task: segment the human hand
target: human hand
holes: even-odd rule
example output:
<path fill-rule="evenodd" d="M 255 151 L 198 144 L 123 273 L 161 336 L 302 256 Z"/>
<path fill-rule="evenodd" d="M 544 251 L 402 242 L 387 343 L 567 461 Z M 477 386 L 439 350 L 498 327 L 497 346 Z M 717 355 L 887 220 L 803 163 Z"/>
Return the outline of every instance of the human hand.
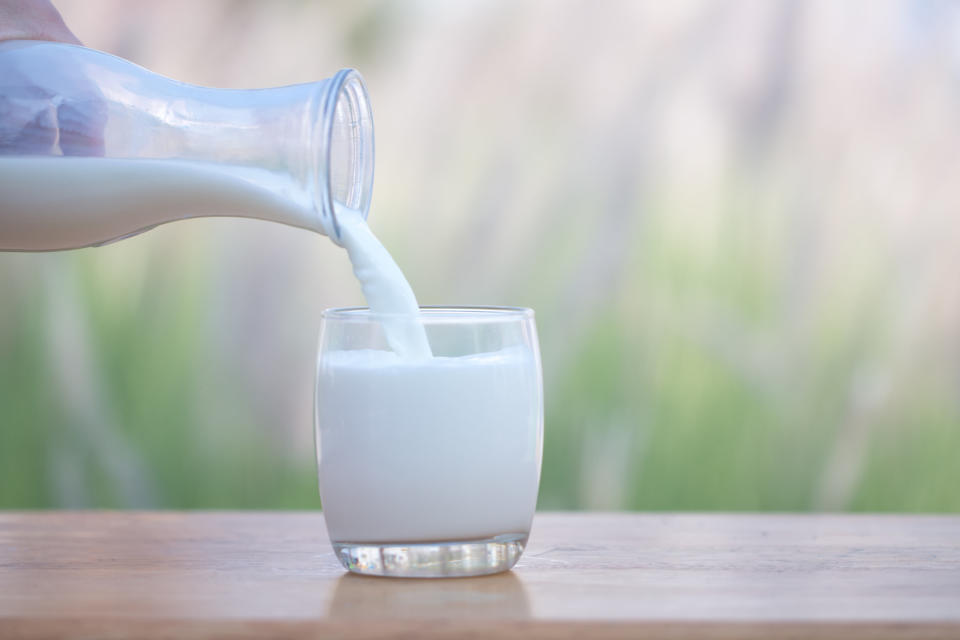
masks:
<path fill-rule="evenodd" d="M 42 43 L 16 42 L 11 40 L 49 40 L 71 44 L 81 44 L 64 23 L 59 14 L 48 0 L 0 0 L 0 155 L 61 155 L 100 156 L 104 154 L 103 130 L 107 119 L 107 107 L 97 86 L 86 77 L 74 56 L 77 50 L 72 47 L 59 47 Z"/>
<path fill-rule="evenodd" d="M 49 0 L 0 0 L 0 42 L 8 40 L 44 40 L 80 44 L 80 42 L 65 24 L 59 13 Z"/>

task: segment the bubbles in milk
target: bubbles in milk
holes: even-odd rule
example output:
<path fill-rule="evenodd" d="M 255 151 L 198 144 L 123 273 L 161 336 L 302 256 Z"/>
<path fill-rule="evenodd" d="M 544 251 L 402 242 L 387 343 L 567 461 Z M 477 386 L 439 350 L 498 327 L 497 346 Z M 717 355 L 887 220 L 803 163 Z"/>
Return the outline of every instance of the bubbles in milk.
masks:
<path fill-rule="evenodd" d="M 341 241 L 349 256 L 354 273 L 361 285 L 363 293 L 372 312 L 379 315 L 389 344 L 396 354 L 405 360 L 423 360 L 431 358 L 431 350 L 422 324 L 419 318 L 419 309 L 414 293 L 397 264 L 371 231 L 359 211 L 337 206 L 337 217 L 341 230 Z"/>

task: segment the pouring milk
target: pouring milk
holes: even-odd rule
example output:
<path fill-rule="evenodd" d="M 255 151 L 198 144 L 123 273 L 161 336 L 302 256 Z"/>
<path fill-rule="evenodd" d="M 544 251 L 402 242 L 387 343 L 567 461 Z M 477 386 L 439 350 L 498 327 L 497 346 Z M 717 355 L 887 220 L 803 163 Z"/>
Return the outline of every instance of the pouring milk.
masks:
<path fill-rule="evenodd" d="M 319 482 L 331 538 L 335 544 L 494 540 L 490 549 L 523 548 L 530 528 L 538 489 L 542 420 L 539 361 L 532 326 L 523 329 L 526 340 L 511 340 L 451 356 L 438 336 L 433 355 L 415 296 L 399 268 L 365 223 L 373 176 L 373 123 L 367 94 L 358 72 L 347 68 L 314 83 L 251 91 L 209 89 L 175 82 L 116 57 L 72 44 L 20 41 L 0 45 L 0 250 L 57 250 L 104 244 L 174 220 L 203 215 L 248 216 L 331 234 L 339 226 L 338 242 L 346 249 L 374 319 L 381 324 L 390 350 L 341 349 L 322 354 L 317 381 L 317 429 L 324 443 Z"/>
<path fill-rule="evenodd" d="M 341 230 L 341 242 L 348 253 L 354 273 L 360 283 L 365 298 L 373 314 L 382 314 L 381 321 L 390 347 L 403 359 L 416 360 L 428 359 L 432 355 L 424 329 L 419 320 L 419 308 L 413 291 L 393 258 L 371 231 L 359 212 L 337 206 L 337 216 Z"/>

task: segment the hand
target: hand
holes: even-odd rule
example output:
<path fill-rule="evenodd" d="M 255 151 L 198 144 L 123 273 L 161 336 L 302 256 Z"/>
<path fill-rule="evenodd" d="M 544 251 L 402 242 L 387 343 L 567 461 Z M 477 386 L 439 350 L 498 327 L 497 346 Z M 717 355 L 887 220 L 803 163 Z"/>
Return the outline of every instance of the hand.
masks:
<path fill-rule="evenodd" d="M 49 0 L 0 0 L 0 42 L 7 40 L 45 40 L 78 44 L 82 44 L 65 24 L 59 13 Z"/>
<path fill-rule="evenodd" d="M 107 119 L 107 107 L 97 86 L 88 79 L 75 59 L 77 49 L 24 42 L 2 42 L 13 40 L 48 40 L 80 45 L 79 41 L 69 30 L 56 10 L 48 0 L 0 0 L 0 155 L 53 155 L 102 156 L 104 152 L 103 130 Z"/>

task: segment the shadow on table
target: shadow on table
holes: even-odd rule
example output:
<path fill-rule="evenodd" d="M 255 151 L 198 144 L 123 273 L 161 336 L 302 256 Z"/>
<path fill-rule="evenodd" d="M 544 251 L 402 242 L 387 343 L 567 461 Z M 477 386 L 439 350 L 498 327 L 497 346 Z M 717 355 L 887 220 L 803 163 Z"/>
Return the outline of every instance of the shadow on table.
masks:
<path fill-rule="evenodd" d="M 442 618 L 526 619 L 530 617 L 530 607 L 525 589 L 519 578 L 512 571 L 494 575 L 471 578 L 406 579 L 374 577 L 346 574 L 336 582 L 328 615 L 332 618 L 360 618 L 409 619 Z"/>

